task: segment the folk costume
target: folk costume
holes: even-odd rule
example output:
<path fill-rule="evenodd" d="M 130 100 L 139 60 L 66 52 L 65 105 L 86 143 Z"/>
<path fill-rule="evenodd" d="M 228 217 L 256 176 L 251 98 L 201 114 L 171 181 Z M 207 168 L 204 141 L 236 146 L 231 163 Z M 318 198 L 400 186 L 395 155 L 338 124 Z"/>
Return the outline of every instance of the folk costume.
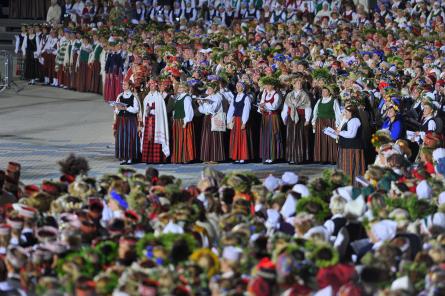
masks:
<path fill-rule="evenodd" d="M 59 86 L 63 87 L 65 82 L 64 67 L 64 60 L 67 49 L 68 49 L 69 41 L 65 36 L 61 36 L 58 42 L 57 47 L 57 51 L 55 64 L 55 68 L 56 76 L 53 82 L 52 86 Z"/>
<path fill-rule="evenodd" d="M 362 137 L 362 125 L 357 112 L 353 112 L 353 117 L 348 120 L 343 125 L 338 135 L 338 145 L 339 147 L 337 167 L 351 177 L 353 184 L 357 185 L 355 179 L 356 176 L 363 176 L 365 172 L 365 166 L 366 168 L 364 153 L 364 147 Z M 346 110 L 347 110 L 352 107 L 347 107 Z"/>
<path fill-rule="evenodd" d="M 89 55 L 88 64 L 88 78 L 87 82 L 89 82 L 88 89 L 89 92 L 100 94 L 102 93 L 102 85 L 101 66 L 100 59 L 103 49 L 102 43 L 96 42 L 93 46 L 91 54 Z"/>
<path fill-rule="evenodd" d="M 57 49 L 58 38 L 54 35 L 53 34 L 49 36 L 47 41 L 42 49 L 42 56 L 44 60 L 43 69 L 44 80 L 45 84 L 48 84 L 56 78 L 55 65 L 56 61 Z"/>
<path fill-rule="evenodd" d="M 143 103 L 144 109 L 143 115 L 142 146 L 142 162 L 149 163 L 163 163 L 170 154 L 169 143 L 168 121 L 165 103 L 161 94 L 157 91 L 150 91 L 144 99 Z"/>
<path fill-rule="evenodd" d="M 266 88 L 261 95 L 260 107 L 258 111 L 262 114 L 260 136 L 260 156 L 262 159 L 263 163 L 271 163 L 284 157 L 284 150 L 281 132 L 281 129 L 279 117 L 279 110 L 282 100 L 280 94 L 273 87 L 268 91 Z M 275 85 L 275 82 L 271 81 L 266 81 L 267 77 L 262 80 L 264 85 Z"/>
<path fill-rule="evenodd" d="M 124 103 L 128 106 L 126 110 L 115 110 L 115 121 L 114 125 L 115 135 L 115 157 L 121 161 L 125 161 L 123 164 L 135 162 L 140 159 L 141 148 L 140 143 L 140 139 L 138 133 L 138 117 L 140 113 L 139 99 L 129 90 L 126 90 L 117 97 L 116 102 Z"/>
<path fill-rule="evenodd" d="M 297 164 L 307 162 L 310 160 L 310 120 L 312 111 L 310 99 L 307 93 L 303 90 L 292 90 L 286 97 L 281 114 L 282 119 L 286 126 L 287 135 L 286 140 L 286 161 L 292 164 L 297 163 Z"/>
<path fill-rule="evenodd" d="M 212 131 L 212 118 L 222 111 L 222 96 L 218 93 L 214 93 L 206 97 L 204 103 L 201 104 L 198 109 L 200 113 L 204 114 L 202 127 L 201 140 L 201 144 L 200 157 L 201 161 L 206 162 L 220 162 L 226 160 L 225 144 L 224 137 L 224 132 L 220 131 Z"/>
<path fill-rule="evenodd" d="M 85 92 L 88 91 L 88 87 L 89 83 L 87 79 L 88 79 L 88 63 L 90 54 L 92 51 L 92 46 L 88 41 L 86 42 L 82 42 L 82 44 L 79 50 L 79 54 L 76 66 L 77 71 L 76 72 L 78 73 L 77 78 L 77 83 L 76 87 L 77 91 L 81 92 Z"/>
<path fill-rule="evenodd" d="M 341 113 L 339 104 L 337 100 L 330 96 L 326 96 L 318 100 L 314 108 L 312 124 L 315 133 L 314 154 L 314 161 L 324 163 L 337 163 L 338 149 L 336 140 L 324 134 L 323 130 L 328 127 L 335 129 L 339 124 L 341 120 Z"/>
<path fill-rule="evenodd" d="M 231 101 L 227 115 L 227 125 L 231 128 L 230 137 L 229 157 L 234 161 L 242 163 L 253 158 L 253 149 L 251 141 L 251 136 L 250 129 L 247 125 L 251 108 L 251 97 L 243 91 L 238 93 L 235 98 Z"/>
<path fill-rule="evenodd" d="M 173 148 L 171 162 L 174 163 L 187 163 L 193 161 L 196 157 L 194 141 L 194 136 L 193 121 L 194 113 L 192 105 L 192 99 L 190 95 L 184 92 L 179 94 L 175 97 L 173 113 L 173 136 Z"/>
<path fill-rule="evenodd" d="M 35 83 L 35 79 L 38 78 L 39 72 L 39 62 L 36 57 L 37 47 L 37 42 L 38 42 L 36 34 L 32 33 L 27 35 L 23 42 L 22 47 L 22 52 L 25 59 L 24 64 L 24 78 L 31 81 L 31 83 Z"/>

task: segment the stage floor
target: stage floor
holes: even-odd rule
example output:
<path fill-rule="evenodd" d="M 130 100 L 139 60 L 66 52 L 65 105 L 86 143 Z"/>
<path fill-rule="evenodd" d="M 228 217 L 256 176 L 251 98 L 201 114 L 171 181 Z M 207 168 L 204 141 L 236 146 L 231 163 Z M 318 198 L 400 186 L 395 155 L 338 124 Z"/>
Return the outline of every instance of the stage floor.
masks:
<path fill-rule="evenodd" d="M 113 117 L 112 108 L 105 104 L 101 96 L 88 93 L 81 93 L 55 88 L 40 86 L 27 86 L 17 95 L 14 90 L 7 90 L 0 94 L 0 169 L 5 169 L 9 160 L 21 163 L 22 167 L 22 182 L 27 183 L 39 183 L 44 179 L 57 179 L 59 175 L 57 161 L 65 157 L 72 152 L 85 157 L 89 160 L 91 170 L 89 174 L 93 176 L 116 172 L 120 166 L 119 161 L 114 158 L 114 141 L 112 133 L 112 125 Z M 333 167 L 315 164 L 305 165 L 289 165 L 284 163 L 269 165 L 257 163 L 238 165 L 227 163 L 212 165 L 216 169 L 224 172 L 235 171 L 245 171 L 256 172 L 261 177 L 271 174 L 278 176 L 286 171 L 293 171 L 300 175 L 317 176 L 323 169 Z M 184 180 L 184 184 L 190 184 L 195 182 L 206 164 L 175 165 L 167 164 L 154 166 L 163 174 L 173 175 Z M 143 163 L 130 166 L 142 172 L 149 166 Z"/>

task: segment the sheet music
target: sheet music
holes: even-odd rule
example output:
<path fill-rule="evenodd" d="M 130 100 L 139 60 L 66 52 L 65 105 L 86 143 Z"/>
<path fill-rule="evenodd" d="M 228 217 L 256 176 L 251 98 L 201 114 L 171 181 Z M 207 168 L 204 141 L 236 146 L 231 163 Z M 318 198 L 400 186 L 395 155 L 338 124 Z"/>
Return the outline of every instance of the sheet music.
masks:
<path fill-rule="evenodd" d="M 112 107 L 127 107 L 127 104 L 120 102 L 111 102 L 108 104 Z"/>
<path fill-rule="evenodd" d="M 337 135 L 335 130 L 333 128 L 329 127 L 328 127 L 324 129 L 323 128 L 323 133 L 330 137 L 334 139 L 337 139 Z"/>

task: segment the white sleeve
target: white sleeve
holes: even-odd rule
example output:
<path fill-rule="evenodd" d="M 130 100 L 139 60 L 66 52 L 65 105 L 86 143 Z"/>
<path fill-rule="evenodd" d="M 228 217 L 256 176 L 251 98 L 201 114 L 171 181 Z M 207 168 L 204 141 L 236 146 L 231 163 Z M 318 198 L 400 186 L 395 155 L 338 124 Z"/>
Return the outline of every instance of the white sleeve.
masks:
<path fill-rule="evenodd" d="M 306 107 L 305 109 L 304 107 L 305 114 L 305 118 L 307 123 L 309 123 L 311 118 L 312 112 L 312 108 L 310 107 Z"/>
<path fill-rule="evenodd" d="M 345 131 L 340 131 L 339 135 L 345 138 L 351 139 L 356 137 L 358 129 L 361 125 L 360 121 L 358 118 L 354 118 L 350 120 L 349 120 L 347 124 L 347 130 Z"/>
<path fill-rule="evenodd" d="M 327 220 L 324 224 L 323 226 L 329 231 L 331 237 L 335 229 L 335 225 L 333 221 L 331 220 Z"/>
<path fill-rule="evenodd" d="M 146 118 L 148 114 L 147 113 L 147 109 L 146 107 L 148 103 L 148 95 L 144 98 L 143 103 L 143 120 L 145 120 L 145 118 Z"/>
<path fill-rule="evenodd" d="M 287 104 L 288 103 L 284 103 L 283 108 L 281 113 L 281 117 L 284 123 L 286 123 L 286 122 L 288 115 L 288 110 L 289 108 Z"/>
<path fill-rule="evenodd" d="M 120 98 L 122 94 L 119 94 L 116 99 L 116 102 L 120 102 Z M 120 111 L 121 110 L 113 109 L 115 114 L 117 115 Z"/>
<path fill-rule="evenodd" d="M 230 103 L 229 108 L 227 114 L 227 123 L 228 123 L 232 122 L 233 118 L 234 110 L 234 100 L 231 102 Z"/>
<path fill-rule="evenodd" d="M 22 48 L 21 48 L 23 56 L 25 56 L 26 49 L 27 47 L 27 42 L 28 38 L 26 35 L 23 41 Z"/>
<path fill-rule="evenodd" d="M 312 122 L 312 124 L 315 128 L 315 125 L 318 113 L 318 105 L 319 107 L 320 100 L 318 100 L 314 108 Z"/>
<path fill-rule="evenodd" d="M 248 122 L 250 113 L 251 105 L 250 100 L 251 100 L 249 96 L 246 96 L 244 104 L 243 112 L 242 117 L 242 123 L 245 124 Z"/>
<path fill-rule="evenodd" d="M 134 96 L 133 101 L 133 105 L 132 107 L 128 107 L 127 110 L 128 112 L 136 114 L 138 113 L 140 109 L 139 102 L 136 96 Z"/>
<path fill-rule="evenodd" d="M 191 97 L 187 95 L 184 99 L 184 110 L 185 112 L 184 123 L 187 123 L 192 121 L 194 116 L 194 113 L 192 105 Z"/>
<path fill-rule="evenodd" d="M 274 101 L 271 103 L 266 103 L 265 106 L 268 111 L 274 111 L 278 109 L 281 103 L 281 96 L 277 91 L 274 95 Z"/>
<path fill-rule="evenodd" d="M 433 132 L 435 131 L 437 127 L 435 121 L 433 120 L 429 120 L 428 127 L 428 131 L 433 131 Z"/>
<path fill-rule="evenodd" d="M 20 39 L 19 35 L 15 35 L 15 52 L 17 55 L 19 48 Z"/>
<path fill-rule="evenodd" d="M 334 108 L 335 117 L 336 127 L 339 127 L 340 124 L 342 119 L 342 114 L 340 108 L 340 106 L 338 100 L 335 99 L 334 101 L 333 110 Z"/>

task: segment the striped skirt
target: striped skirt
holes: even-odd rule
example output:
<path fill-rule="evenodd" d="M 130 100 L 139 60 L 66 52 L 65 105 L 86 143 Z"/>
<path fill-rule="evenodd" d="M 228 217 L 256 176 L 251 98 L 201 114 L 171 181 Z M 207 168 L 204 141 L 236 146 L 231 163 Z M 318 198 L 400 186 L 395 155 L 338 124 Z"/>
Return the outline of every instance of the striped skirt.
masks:
<path fill-rule="evenodd" d="M 88 72 L 87 77 L 88 75 L 87 83 L 88 91 L 94 93 L 101 94 L 102 92 L 101 85 L 102 87 L 102 78 L 100 72 L 101 68 L 100 63 L 101 62 L 95 61 L 93 63 L 88 66 Z"/>
<path fill-rule="evenodd" d="M 57 70 L 56 73 L 56 78 L 58 81 L 59 85 L 64 85 L 65 83 L 66 78 L 65 71 L 65 67 L 63 65 L 59 65 Z"/>
<path fill-rule="evenodd" d="M 79 66 L 77 69 L 77 79 L 76 83 L 77 83 L 76 87 L 77 91 L 81 92 L 85 92 L 88 91 L 87 86 L 88 63 L 86 62 L 79 62 Z"/>
<path fill-rule="evenodd" d="M 300 115 L 299 121 L 296 123 L 289 118 L 287 125 L 286 151 L 286 161 L 295 163 L 299 164 L 300 163 L 308 162 L 310 159 L 310 144 L 309 140 L 310 130 L 310 126 L 305 126 L 305 117 Z"/>
<path fill-rule="evenodd" d="M 335 129 L 335 119 L 317 119 L 315 127 L 315 132 L 314 155 L 314 162 L 329 163 L 333 164 L 337 162 L 338 154 L 338 147 L 336 141 L 323 133 L 323 129 L 327 127 L 331 127 L 331 128 Z"/>
<path fill-rule="evenodd" d="M 203 119 L 201 138 L 201 144 L 200 155 L 201 161 L 206 162 L 220 162 L 226 160 L 225 146 L 224 139 L 224 132 L 211 132 L 211 115 L 205 115 Z"/>
<path fill-rule="evenodd" d="M 115 153 L 115 157 L 120 160 L 130 160 L 135 161 L 139 159 L 140 153 L 140 140 L 138 134 L 138 126 L 137 117 L 133 117 L 117 116 L 116 121 Z"/>
<path fill-rule="evenodd" d="M 263 114 L 261 123 L 260 138 L 260 156 L 263 161 L 268 160 L 275 161 L 284 158 L 284 154 L 283 143 L 281 133 L 280 120 L 277 114 Z"/>
<path fill-rule="evenodd" d="M 241 117 L 233 117 L 234 122 L 233 127 L 230 133 L 230 141 L 229 154 L 231 159 L 235 161 L 236 160 L 248 160 L 252 159 L 253 153 L 253 147 L 252 147 L 250 130 L 247 126 L 245 129 L 241 129 L 242 127 L 242 122 Z"/>
<path fill-rule="evenodd" d="M 145 125 L 143 138 L 142 157 L 142 162 L 147 163 L 165 163 L 165 157 L 162 151 L 162 145 L 154 143 L 155 127 L 155 116 L 148 116 L 145 120 Z"/>
<path fill-rule="evenodd" d="M 51 79 L 55 78 L 56 73 L 55 72 L 55 62 L 56 56 L 52 54 L 48 53 L 43 53 L 45 54 L 42 54 L 44 58 L 44 67 L 43 65 L 44 76 L 49 78 Z"/>
<path fill-rule="evenodd" d="M 171 161 L 173 163 L 187 163 L 193 161 L 195 158 L 195 151 L 194 138 L 193 123 L 191 122 L 187 123 L 185 128 L 183 128 L 183 119 L 174 119 L 172 125 L 173 137 L 173 145 Z"/>
<path fill-rule="evenodd" d="M 16 76 L 21 77 L 19 78 L 23 79 L 24 71 L 24 60 L 23 55 L 19 52 L 16 56 L 16 62 L 17 60 L 16 69 Z"/>
<path fill-rule="evenodd" d="M 364 175 L 366 166 L 365 162 L 364 151 L 363 149 L 354 149 L 340 148 L 338 154 L 338 161 L 337 165 L 338 169 L 342 170 L 343 172 L 351 177 L 352 184 L 357 187 L 358 183 L 355 181 L 355 177 Z"/>

